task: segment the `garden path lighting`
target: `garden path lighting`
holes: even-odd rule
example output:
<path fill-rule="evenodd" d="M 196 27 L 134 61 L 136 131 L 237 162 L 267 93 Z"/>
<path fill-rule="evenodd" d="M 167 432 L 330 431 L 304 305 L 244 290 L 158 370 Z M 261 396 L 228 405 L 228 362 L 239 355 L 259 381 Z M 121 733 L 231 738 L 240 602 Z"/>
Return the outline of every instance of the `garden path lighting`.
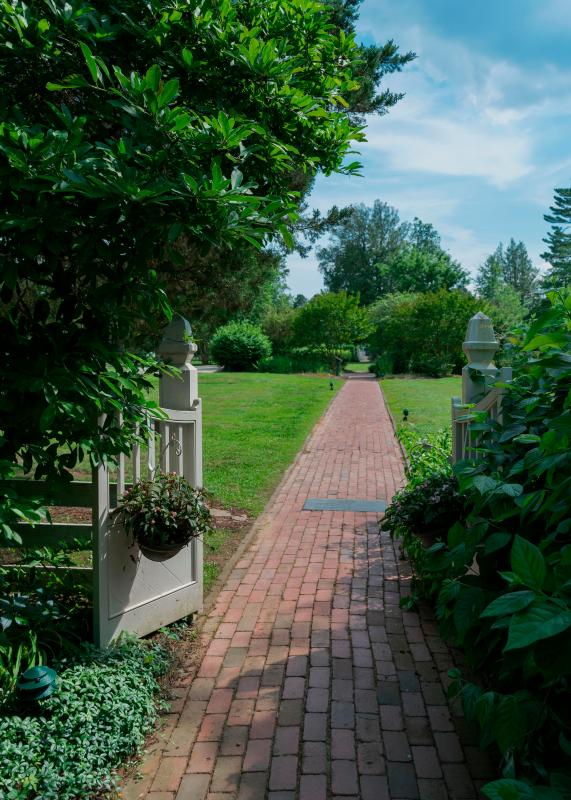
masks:
<path fill-rule="evenodd" d="M 49 697 L 57 690 L 57 676 L 56 671 L 49 667 L 45 666 L 38 666 L 27 669 L 19 678 L 16 685 L 22 699 L 28 702 L 35 702 Z"/>

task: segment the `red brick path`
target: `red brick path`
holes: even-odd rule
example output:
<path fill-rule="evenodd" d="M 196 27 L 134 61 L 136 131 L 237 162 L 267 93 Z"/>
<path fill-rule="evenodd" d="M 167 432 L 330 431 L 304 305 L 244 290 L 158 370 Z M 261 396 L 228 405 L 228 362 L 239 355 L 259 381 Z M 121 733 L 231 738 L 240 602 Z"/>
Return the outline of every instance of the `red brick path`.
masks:
<path fill-rule="evenodd" d="M 384 533 L 379 541 L 376 514 L 302 511 L 306 497 L 390 498 L 403 481 L 401 457 L 377 381 L 348 380 L 316 428 L 258 523 L 259 535 L 228 578 L 202 631 L 207 650 L 196 675 L 183 675 L 163 736 L 144 762 L 142 780 L 125 786 L 124 797 L 152 800 L 342 800 L 434 800 L 477 797 L 472 778 L 487 778 L 488 765 L 459 727 L 462 720 L 452 718 L 443 690 L 451 658 L 429 615 L 401 611 L 398 600 L 409 591 L 410 568 Z"/>

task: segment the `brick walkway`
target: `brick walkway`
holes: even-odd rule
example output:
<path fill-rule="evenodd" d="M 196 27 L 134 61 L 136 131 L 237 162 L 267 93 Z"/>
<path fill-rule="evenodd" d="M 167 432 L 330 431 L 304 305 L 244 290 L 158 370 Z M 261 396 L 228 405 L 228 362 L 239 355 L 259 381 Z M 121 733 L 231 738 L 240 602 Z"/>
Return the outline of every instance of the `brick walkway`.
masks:
<path fill-rule="evenodd" d="M 489 767 L 447 705 L 443 688 L 452 659 L 429 613 L 414 614 L 399 609 L 399 599 L 408 593 L 410 568 L 384 533 L 379 541 L 376 514 L 301 510 L 306 497 L 390 498 L 402 482 L 401 457 L 377 381 L 359 379 L 346 382 L 299 455 L 258 525 L 259 535 L 228 578 L 202 631 L 206 652 L 196 674 L 183 675 L 160 742 L 151 750 L 142 769 L 143 779 L 125 786 L 124 798 L 155 800 L 342 800 L 434 800 L 477 797 L 475 785 L 489 774 Z"/>

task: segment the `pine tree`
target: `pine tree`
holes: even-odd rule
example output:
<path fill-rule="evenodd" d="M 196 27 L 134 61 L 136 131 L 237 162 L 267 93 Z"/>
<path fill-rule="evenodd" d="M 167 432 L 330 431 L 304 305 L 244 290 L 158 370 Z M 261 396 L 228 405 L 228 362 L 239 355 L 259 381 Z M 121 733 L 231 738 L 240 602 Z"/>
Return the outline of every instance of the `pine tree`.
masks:
<path fill-rule="evenodd" d="M 505 283 L 516 291 L 524 305 L 530 305 L 533 301 L 537 285 L 538 270 L 534 267 L 523 241 L 517 242 L 512 238 L 504 252 L 503 265 L 503 276 Z"/>
<path fill-rule="evenodd" d="M 504 283 L 503 266 L 504 258 L 503 245 L 500 243 L 493 254 L 490 254 L 479 268 L 476 278 L 476 287 L 478 295 L 483 298 L 490 300 L 495 299 Z"/>
<path fill-rule="evenodd" d="M 560 188 L 555 190 L 554 205 L 550 207 L 550 213 L 544 216 L 545 221 L 551 224 L 552 228 L 543 241 L 548 245 L 548 250 L 541 255 L 551 266 L 543 282 L 545 286 L 566 286 L 571 284 L 571 188 Z"/>

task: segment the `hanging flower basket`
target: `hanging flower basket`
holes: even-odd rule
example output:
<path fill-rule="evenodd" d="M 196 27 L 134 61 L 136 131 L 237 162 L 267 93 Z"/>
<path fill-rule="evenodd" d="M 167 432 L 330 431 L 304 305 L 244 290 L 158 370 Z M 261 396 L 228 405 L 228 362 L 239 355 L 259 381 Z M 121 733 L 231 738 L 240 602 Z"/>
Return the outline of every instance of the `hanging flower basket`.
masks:
<path fill-rule="evenodd" d="M 202 492 L 192 488 L 185 478 L 174 473 L 159 473 L 151 480 L 139 481 L 126 492 L 119 502 L 116 512 L 120 517 L 128 533 L 139 547 L 143 555 L 152 560 L 162 560 L 172 557 L 193 540 L 210 531 L 211 516 Z"/>

